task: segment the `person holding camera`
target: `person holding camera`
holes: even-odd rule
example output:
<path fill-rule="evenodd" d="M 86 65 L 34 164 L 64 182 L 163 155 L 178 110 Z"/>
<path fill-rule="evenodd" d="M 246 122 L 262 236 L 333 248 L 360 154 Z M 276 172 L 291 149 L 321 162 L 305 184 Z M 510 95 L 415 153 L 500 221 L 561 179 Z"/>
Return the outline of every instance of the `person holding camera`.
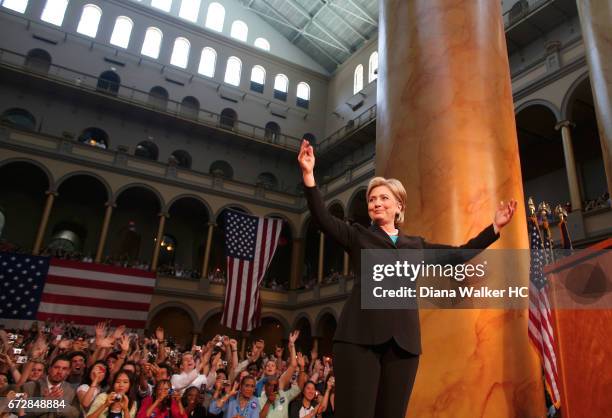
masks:
<path fill-rule="evenodd" d="M 148 396 L 143 399 L 141 406 L 137 414 L 137 418 L 188 418 L 181 400 L 181 396 L 179 392 L 173 390 L 169 380 L 161 380 L 155 385 L 152 396 Z"/>
<path fill-rule="evenodd" d="M 279 380 L 275 378 L 272 378 L 267 380 L 264 387 L 264 393 L 259 397 L 260 413 L 260 418 L 289 418 L 289 403 L 300 394 L 300 387 L 296 384 L 292 384 L 291 388 L 287 390 L 280 389 L 279 384 Z"/>
<path fill-rule="evenodd" d="M 87 418 L 135 418 L 137 410 L 137 385 L 134 375 L 126 371 L 119 371 L 114 377 L 111 385 L 106 393 L 102 393 L 97 396 L 91 406 Z"/>
<path fill-rule="evenodd" d="M 209 412 L 214 415 L 222 413 L 224 418 L 259 418 L 259 403 L 257 397 L 254 396 L 255 387 L 256 383 L 255 378 L 249 375 L 243 378 L 240 382 L 239 386 L 235 384 L 232 390 L 226 395 L 212 402 L 209 408 Z"/>

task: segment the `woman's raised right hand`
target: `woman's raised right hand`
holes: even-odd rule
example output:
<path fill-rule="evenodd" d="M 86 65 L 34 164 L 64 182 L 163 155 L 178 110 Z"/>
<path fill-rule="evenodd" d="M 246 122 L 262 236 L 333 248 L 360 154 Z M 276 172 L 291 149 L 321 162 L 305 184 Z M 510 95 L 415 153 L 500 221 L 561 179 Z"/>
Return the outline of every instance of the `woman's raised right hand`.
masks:
<path fill-rule="evenodd" d="M 300 150 L 298 156 L 298 161 L 304 175 L 313 173 L 315 162 L 314 149 L 307 139 L 303 139 L 301 145 Z"/>

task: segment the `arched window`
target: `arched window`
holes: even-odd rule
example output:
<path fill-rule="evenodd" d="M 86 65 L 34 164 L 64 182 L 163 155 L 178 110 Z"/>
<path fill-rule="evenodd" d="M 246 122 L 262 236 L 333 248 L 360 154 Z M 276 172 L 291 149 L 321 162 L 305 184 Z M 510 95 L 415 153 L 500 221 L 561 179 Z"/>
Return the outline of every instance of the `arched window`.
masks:
<path fill-rule="evenodd" d="M 187 96 L 182 100 L 180 108 L 180 114 L 185 117 L 193 119 L 197 119 L 200 107 L 200 104 L 196 97 L 191 96 Z"/>
<path fill-rule="evenodd" d="M 224 109 L 223 109 L 220 115 L 220 123 L 221 127 L 228 129 L 232 129 L 234 128 L 238 118 L 236 111 L 230 108 L 226 108 Z"/>
<path fill-rule="evenodd" d="M 102 10 L 97 6 L 92 4 L 88 4 L 83 7 L 82 14 L 77 28 L 77 32 L 90 37 L 95 38 L 96 36 L 102 14 Z"/>
<path fill-rule="evenodd" d="M 179 17 L 188 20 L 192 22 L 197 22 L 198 17 L 200 9 L 201 0 L 182 0 L 179 11 Z"/>
<path fill-rule="evenodd" d="M 209 5 L 206 19 L 205 26 L 210 29 L 215 31 L 222 32 L 224 23 L 225 15 L 225 9 L 220 3 L 214 2 Z"/>
<path fill-rule="evenodd" d="M 152 0 L 151 2 L 151 6 L 169 13 L 172 5 L 172 0 Z"/>
<path fill-rule="evenodd" d="M 268 51 L 270 51 L 270 44 L 268 40 L 260 37 L 261 38 L 257 38 L 254 42 L 254 46 L 261 49 Z"/>
<path fill-rule="evenodd" d="M 209 173 L 216 176 L 224 177 L 229 179 L 233 178 L 233 169 L 227 161 L 219 160 L 212 163 L 209 170 Z"/>
<path fill-rule="evenodd" d="M 378 71 L 378 52 L 374 51 L 371 55 L 369 59 L 369 63 L 368 82 L 370 83 L 375 80 L 377 79 Z"/>
<path fill-rule="evenodd" d="M 153 27 L 149 27 L 146 32 L 143 44 L 141 51 L 141 54 L 153 58 L 158 58 L 161 46 L 163 35 L 160 29 Z"/>
<path fill-rule="evenodd" d="M 139 143 L 136 147 L 134 154 L 139 157 L 151 160 L 157 161 L 159 152 L 157 145 L 150 141 L 144 141 Z"/>
<path fill-rule="evenodd" d="M 170 62 L 171 64 L 182 68 L 186 68 L 188 64 L 190 46 L 190 42 L 186 38 L 180 37 L 175 40 Z"/>
<path fill-rule="evenodd" d="M 354 74 L 354 94 L 356 94 L 363 89 L 363 65 L 359 64 L 355 69 Z"/>
<path fill-rule="evenodd" d="M 289 81 L 287 77 L 283 74 L 279 74 L 275 77 L 274 90 L 274 97 L 280 100 L 287 101 L 287 94 L 289 85 Z"/>
<path fill-rule="evenodd" d="M 230 85 L 239 86 L 241 77 L 241 69 L 242 63 L 240 59 L 234 56 L 228 58 L 225 75 L 224 81 Z"/>
<path fill-rule="evenodd" d="M 126 48 L 128 47 L 132 29 L 133 29 L 133 21 L 129 18 L 125 16 L 120 16 L 116 19 L 111 38 L 110 43 L 114 45 L 122 48 Z"/>
<path fill-rule="evenodd" d="M 4 0 L 2 4 L 2 6 L 8 9 L 15 11 L 19 13 L 24 13 L 26 9 L 28 4 L 28 0 Z"/>
<path fill-rule="evenodd" d="M 82 132 L 78 138 L 79 142 L 92 146 L 104 149 L 107 149 L 109 144 L 109 138 L 107 133 L 103 130 L 95 127 L 91 127 L 86 129 Z"/>
<path fill-rule="evenodd" d="M 68 0 L 47 0 L 41 15 L 41 20 L 58 26 L 62 25 L 67 6 L 68 6 Z"/>
<path fill-rule="evenodd" d="M 237 20 L 232 23 L 230 34 L 231 37 L 239 40 L 245 42 L 247 41 L 248 33 L 248 27 L 246 23 L 240 20 Z"/>
<path fill-rule="evenodd" d="M 25 67 L 31 70 L 42 73 L 48 73 L 51 65 L 52 60 L 50 55 L 46 50 L 36 48 L 29 51 L 26 57 L 25 62 Z"/>
<path fill-rule="evenodd" d="M 191 168 L 192 163 L 192 159 L 190 155 L 187 151 L 181 150 L 176 150 L 170 155 L 175 158 L 177 162 L 177 166 L 188 169 Z"/>
<path fill-rule="evenodd" d="M 310 96 L 310 85 L 304 82 L 300 82 L 297 87 L 297 100 L 296 102 L 297 106 L 308 109 L 309 106 Z"/>
<path fill-rule="evenodd" d="M 98 79 L 97 86 L 97 90 L 102 92 L 111 94 L 115 96 L 118 92 L 120 84 L 120 78 L 118 74 L 113 71 L 106 71 L 101 73 Z"/>
<path fill-rule="evenodd" d="M 160 86 L 155 86 L 150 90 L 149 94 L 149 98 L 148 103 L 153 107 L 160 110 L 166 110 L 169 95 L 167 90 Z"/>
<path fill-rule="evenodd" d="M 278 187 L 278 181 L 275 175 L 271 173 L 267 172 L 266 172 L 259 174 L 257 178 L 257 184 L 267 189 L 276 190 Z"/>
<path fill-rule="evenodd" d="M 278 141 L 280 134 L 280 126 L 275 122 L 268 122 L 265 126 L 265 132 L 264 134 L 265 138 L 270 140 L 275 143 Z"/>
<path fill-rule="evenodd" d="M 3 112 L 0 118 L 1 123 L 4 124 L 22 129 L 31 131 L 35 130 L 36 124 L 36 120 L 34 116 L 28 111 L 24 109 L 20 108 L 12 108 Z"/>
<path fill-rule="evenodd" d="M 214 77 L 215 72 L 216 62 L 217 55 L 214 49 L 209 47 L 205 47 L 202 51 L 198 71 L 201 74 L 208 77 Z"/>
<path fill-rule="evenodd" d="M 265 79 L 266 75 L 265 70 L 262 66 L 256 65 L 252 68 L 251 77 L 251 84 L 250 86 L 251 90 L 261 93 L 264 91 Z"/>

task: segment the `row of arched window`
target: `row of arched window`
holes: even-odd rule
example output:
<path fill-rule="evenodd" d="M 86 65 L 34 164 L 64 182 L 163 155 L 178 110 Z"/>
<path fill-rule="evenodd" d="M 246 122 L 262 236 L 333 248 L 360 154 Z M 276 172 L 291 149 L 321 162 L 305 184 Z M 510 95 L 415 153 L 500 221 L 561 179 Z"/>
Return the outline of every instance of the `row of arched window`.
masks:
<path fill-rule="evenodd" d="M 77 29 L 78 33 L 92 38 L 96 37 L 103 10 L 95 4 L 86 4 L 83 8 Z M 110 41 L 112 45 L 124 48 L 128 47 L 134 23 L 128 16 L 120 16 L 116 18 Z M 159 58 L 163 36 L 162 31 L 156 27 L 147 27 L 141 51 L 142 55 L 155 59 Z M 174 42 L 170 59 L 170 64 L 183 69 L 187 67 L 189 61 L 191 45 L 188 39 L 184 37 L 177 37 Z M 41 19 L 46 22 L 61 26 L 69 0 L 47 0 Z M 209 78 L 214 77 L 217 64 L 217 52 L 212 47 L 204 47 L 201 52 L 198 73 Z M 242 62 L 237 56 L 232 56 L 227 59 L 224 77 L 224 82 L 233 86 L 239 86 L 242 78 Z M 266 70 L 260 65 L 256 65 L 251 69 L 250 90 L 263 94 L 266 78 Z M 283 74 L 277 74 L 274 79 L 274 98 L 286 102 L 289 88 L 289 78 Z M 226 10 L 218 3 L 214 2 L 209 5 L 206 25 L 221 25 L 221 31 Z M 309 108 L 310 94 L 310 85 L 304 81 L 297 84 L 296 95 L 296 105 L 305 108 Z M 232 25 L 231 36 L 245 41 L 249 29 L 243 21 L 235 21 Z M 28 0 L 4 0 L 2 6 L 23 13 L 27 6 Z M 183 0 L 181 11 L 185 5 L 184 15 L 192 15 L 194 10 L 199 10 L 199 0 L 197 6 L 193 0 L 187 1 Z M 152 6 L 168 11 L 173 0 L 153 0 Z M 264 38 L 258 38 L 255 42 L 256 46 L 269 50 L 269 43 Z"/>
<path fill-rule="evenodd" d="M 36 130 L 36 119 L 32 113 L 22 108 L 10 108 L 0 114 L 0 124 L 31 131 Z M 109 135 L 103 129 L 96 127 L 87 127 L 77 137 L 77 142 L 102 149 L 108 149 L 110 145 Z M 159 150 L 157 145 L 149 139 L 138 143 L 134 151 L 134 156 L 150 160 L 157 161 L 159 157 Z M 234 177 L 234 171 L 230 164 L 223 160 L 219 160 L 212 163 L 209 169 L 210 174 L 230 179 Z M 188 151 L 182 150 L 176 150 L 170 153 L 176 165 L 183 168 L 190 169 L 192 165 L 192 158 Z M 230 130 L 237 121 L 238 115 L 232 108 L 226 108 L 221 113 L 221 124 Z M 258 175 L 257 184 L 265 188 L 276 189 L 278 185 L 277 177 L 268 172 Z M 280 126 L 274 122 L 267 122 L 264 135 L 272 141 L 280 135 Z M 308 133 L 303 136 L 314 143 L 315 137 Z"/>
<path fill-rule="evenodd" d="M 92 37 L 96 36 L 102 12 L 100 8 L 92 3 L 84 6 L 77 32 Z M 57 26 L 62 26 L 69 0 L 47 0 L 40 19 Z M 225 9 L 219 2 L 213 2 L 208 6 L 205 27 L 222 33 L 225 21 Z M 179 17 L 195 23 L 198 19 L 201 4 L 201 0 L 181 0 L 179 12 Z M 120 23 L 118 34 L 113 44 L 127 49 L 131 27 L 126 31 L 128 22 L 132 24 L 131 19 L 123 17 Z M 239 19 L 231 23 L 230 36 L 235 39 L 246 42 L 248 38 L 248 25 Z M 6 8 L 23 14 L 28 7 L 28 0 L 4 0 L 1 5 Z M 151 6 L 167 12 L 171 9 L 173 0 L 151 0 Z M 257 48 L 270 51 L 270 42 L 266 39 L 258 36 L 253 43 Z"/>
<path fill-rule="evenodd" d="M 354 73 L 354 85 L 353 94 L 356 94 L 361 91 L 364 87 L 364 66 L 360 64 L 355 67 Z M 378 52 L 376 51 L 370 55 L 368 69 L 368 83 L 370 83 L 377 79 L 378 73 Z"/>

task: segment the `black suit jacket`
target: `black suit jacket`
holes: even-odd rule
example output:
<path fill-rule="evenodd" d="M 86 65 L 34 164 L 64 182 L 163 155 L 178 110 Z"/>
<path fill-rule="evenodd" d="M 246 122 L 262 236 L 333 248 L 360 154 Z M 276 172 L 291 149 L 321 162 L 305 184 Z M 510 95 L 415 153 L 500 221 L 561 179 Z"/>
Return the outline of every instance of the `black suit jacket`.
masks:
<path fill-rule="evenodd" d="M 305 187 L 305 194 L 312 217 L 324 233 L 332 237 L 349 253 L 355 278 L 353 289 L 343 308 L 333 341 L 338 341 L 364 345 L 376 345 L 385 343 L 393 338 L 400 347 L 411 353 L 421 354 L 420 328 L 418 310 L 361 310 L 361 249 L 484 249 L 497 240 L 499 235 L 494 232 L 493 225 L 487 226 L 482 232 L 462 246 L 453 246 L 429 243 L 421 237 L 404 235 L 400 232 L 395 245 L 387 233 L 374 224 L 368 228 L 358 224 L 348 225 L 343 221 L 331 215 L 325 207 L 318 187 Z M 470 255 L 474 256 L 480 251 L 476 251 Z M 468 260 L 462 260 L 454 260 L 458 262 Z"/>

